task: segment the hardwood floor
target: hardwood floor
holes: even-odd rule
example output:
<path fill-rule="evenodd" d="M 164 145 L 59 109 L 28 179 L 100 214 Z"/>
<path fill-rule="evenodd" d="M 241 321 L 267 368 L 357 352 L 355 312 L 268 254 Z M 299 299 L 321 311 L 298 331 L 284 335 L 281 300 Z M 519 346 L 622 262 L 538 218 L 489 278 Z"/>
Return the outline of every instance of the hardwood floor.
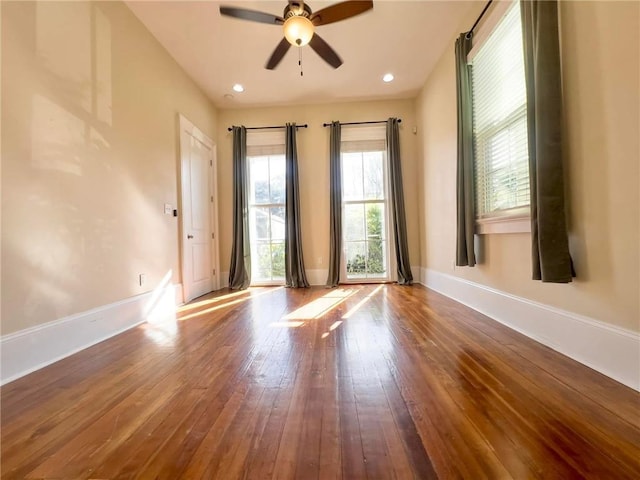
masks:
<path fill-rule="evenodd" d="M 360 478 L 574 479 L 640 479 L 640 398 L 639 394 L 467 308 L 420 286 L 356 285 L 333 289 L 256 288 L 243 292 L 221 291 L 181 308 L 177 323 L 144 324 L 1 388 L 1 478 L 94 479 L 155 478 L 166 479 Z"/>

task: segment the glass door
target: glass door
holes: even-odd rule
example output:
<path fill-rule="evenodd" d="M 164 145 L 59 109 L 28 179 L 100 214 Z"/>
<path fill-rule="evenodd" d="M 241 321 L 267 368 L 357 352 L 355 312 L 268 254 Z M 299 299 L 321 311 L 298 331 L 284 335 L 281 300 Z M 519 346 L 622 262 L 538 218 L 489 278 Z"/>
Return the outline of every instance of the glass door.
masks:
<path fill-rule="evenodd" d="M 261 156 L 248 157 L 249 168 L 250 192 L 249 196 L 251 267 L 252 284 L 280 284 L 284 282 L 285 275 L 284 258 L 285 224 L 285 160 L 284 155 L 265 155 Z"/>
<path fill-rule="evenodd" d="M 384 150 L 347 152 L 341 154 L 342 175 L 343 225 L 343 278 L 349 281 L 389 281 L 389 248 L 387 194 L 385 169 L 386 155 Z"/>

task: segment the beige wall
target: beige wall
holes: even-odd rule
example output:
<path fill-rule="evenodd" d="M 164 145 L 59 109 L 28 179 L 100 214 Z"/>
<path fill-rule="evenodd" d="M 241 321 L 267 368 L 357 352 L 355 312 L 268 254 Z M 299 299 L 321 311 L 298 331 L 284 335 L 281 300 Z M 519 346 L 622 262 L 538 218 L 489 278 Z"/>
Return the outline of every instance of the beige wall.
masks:
<path fill-rule="evenodd" d="M 570 244 L 578 276 L 573 283 L 566 285 L 544 284 L 530 280 L 530 234 L 485 235 L 481 237 L 480 264 L 475 268 L 453 267 L 455 248 L 456 113 L 453 43 L 430 76 L 416 102 L 421 162 L 420 201 L 421 262 L 424 267 L 460 277 L 529 299 L 636 331 L 640 330 L 640 238 L 639 234 L 640 202 L 638 191 L 640 155 L 639 141 L 640 123 L 639 71 L 640 67 L 640 5 L 636 2 L 561 2 L 561 40 L 566 119 L 567 161 Z"/>
<path fill-rule="evenodd" d="M 329 169 L 328 158 L 329 132 L 321 124 L 334 120 L 345 122 L 356 121 L 385 120 L 389 117 L 397 117 L 402 119 L 400 135 L 410 256 L 413 265 L 419 265 L 419 257 L 417 184 L 416 137 L 412 132 L 415 121 L 413 100 L 371 102 L 230 110 L 220 110 L 218 126 L 218 179 L 220 190 L 219 201 L 221 270 L 228 271 L 231 252 L 232 229 L 232 138 L 226 127 L 233 125 L 258 126 L 279 125 L 289 122 L 309 125 L 308 129 L 300 129 L 297 135 L 303 251 L 306 270 L 316 270 L 321 282 L 325 282 L 329 256 Z"/>
<path fill-rule="evenodd" d="M 172 281 L 179 282 L 177 218 L 163 214 L 163 203 L 177 204 L 177 112 L 181 112 L 214 139 L 216 134 L 216 109 L 127 8 L 120 2 L 70 2 L 62 3 L 2 2 L 2 335 L 150 291 L 172 270 Z M 138 286 L 139 273 L 146 273 L 146 285 Z"/>

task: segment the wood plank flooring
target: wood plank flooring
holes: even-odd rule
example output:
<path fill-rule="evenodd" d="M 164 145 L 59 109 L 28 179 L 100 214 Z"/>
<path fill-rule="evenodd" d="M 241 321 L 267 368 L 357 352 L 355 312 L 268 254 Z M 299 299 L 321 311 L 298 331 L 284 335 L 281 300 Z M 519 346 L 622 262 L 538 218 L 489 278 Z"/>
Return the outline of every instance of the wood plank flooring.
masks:
<path fill-rule="evenodd" d="M 176 322 L 144 324 L 1 388 L 1 477 L 5 479 L 404 479 L 460 478 L 473 479 L 640 479 L 640 398 L 639 394 L 467 308 L 421 286 L 355 285 L 332 289 L 255 288 L 242 292 L 220 291 L 181 308 Z"/>

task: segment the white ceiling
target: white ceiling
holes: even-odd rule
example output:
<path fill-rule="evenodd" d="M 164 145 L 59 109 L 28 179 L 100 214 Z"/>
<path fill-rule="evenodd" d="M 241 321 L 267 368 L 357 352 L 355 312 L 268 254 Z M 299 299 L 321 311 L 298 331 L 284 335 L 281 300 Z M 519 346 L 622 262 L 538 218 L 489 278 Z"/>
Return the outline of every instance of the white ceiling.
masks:
<path fill-rule="evenodd" d="M 316 32 L 335 49 L 345 63 L 335 71 L 307 47 L 302 47 L 303 77 L 298 66 L 298 48 L 292 47 L 275 70 L 267 71 L 264 66 L 271 53 L 283 36 L 282 27 L 245 21 L 219 15 L 219 6 L 223 4 L 267 12 L 281 16 L 287 2 L 230 0 L 226 1 L 152 1 L 128 0 L 126 4 L 219 108 L 315 103 L 415 97 L 435 63 L 452 41 L 465 17 L 476 1 L 409 1 L 375 0 L 373 9 L 356 17 L 317 28 Z M 320 0 L 309 0 L 309 6 L 315 11 L 337 2 Z M 394 73 L 395 80 L 387 85 L 380 78 L 388 72 Z M 232 92 L 232 85 L 239 82 L 246 88 L 243 93 Z"/>

